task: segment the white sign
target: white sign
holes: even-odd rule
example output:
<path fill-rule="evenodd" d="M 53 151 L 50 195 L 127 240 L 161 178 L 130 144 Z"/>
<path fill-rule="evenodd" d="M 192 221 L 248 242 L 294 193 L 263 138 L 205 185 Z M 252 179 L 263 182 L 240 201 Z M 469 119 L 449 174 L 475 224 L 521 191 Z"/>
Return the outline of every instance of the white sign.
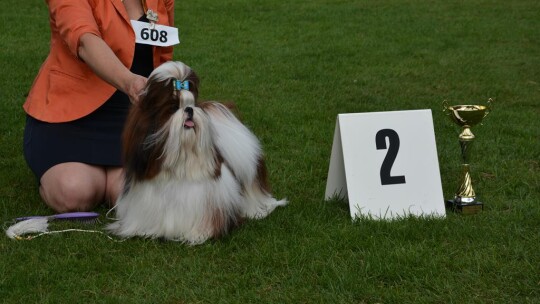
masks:
<path fill-rule="evenodd" d="M 146 44 L 150 45 L 159 46 L 170 46 L 175 45 L 180 43 L 179 39 L 178 30 L 177 28 L 163 25 L 137 21 L 135 20 L 130 20 L 136 37 L 136 43 Z"/>
<path fill-rule="evenodd" d="M 361 215 L 379 219 L 392 219 L 411 215 L 445 217 L 445 208 L 440 175 L 431 110 L 414 110 L 408 111 L 339 114 L 337 118 L 325 196 L 327 200 L 336 197 L 347 198 L 349 202 L 351 217 L 355 218 Z"/>

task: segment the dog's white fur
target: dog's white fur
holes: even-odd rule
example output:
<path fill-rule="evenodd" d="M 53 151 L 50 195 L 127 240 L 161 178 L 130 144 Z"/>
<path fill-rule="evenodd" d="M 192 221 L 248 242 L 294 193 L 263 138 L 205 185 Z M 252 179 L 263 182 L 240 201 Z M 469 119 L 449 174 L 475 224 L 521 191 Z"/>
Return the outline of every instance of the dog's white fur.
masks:
<path fill-rule="evenodd" d="M 227 107 L 217 102 L 206 103 L 200 107 L 195 102 L 196 97 L 188 90 L 172 91 L 169 84 L 174 79 L 183 80 L 190 71 L 189 67 L 180 62 L 168 62 L 155 69 L 149 78 L 149 82 L 164 82 L 163 90 L 171 90 L 171 94 L 178 94 L 179 109 L 157 131 L 147 136 L 144 142 L 144 149 L 152 149 L 162 142 L 163 150 L 160 156 L 161 165 L 158 174 L 148 179 L 127 177 L 124 192 L 116 203 L 116 221 L 107 227 L 110 232 L 122 237 L 132 237 L 137 236 L 181 241 L 191 244 L 200 244 L 211 238 L 218 237 L 236 225 L 244 218 L 260 219 L 265 217 L 277 207 L 287 204 L 286 200 L 276 200 L 262 185 L 261 177 L 258 170 L 262 160 L 262 150 L 259 140 L 247 127 L 243 125 Z M 186 128 L 184 124 L 190 119 L 188 107 L 193 110 L 192 120 L 195 124 L 195 128 Z"/>

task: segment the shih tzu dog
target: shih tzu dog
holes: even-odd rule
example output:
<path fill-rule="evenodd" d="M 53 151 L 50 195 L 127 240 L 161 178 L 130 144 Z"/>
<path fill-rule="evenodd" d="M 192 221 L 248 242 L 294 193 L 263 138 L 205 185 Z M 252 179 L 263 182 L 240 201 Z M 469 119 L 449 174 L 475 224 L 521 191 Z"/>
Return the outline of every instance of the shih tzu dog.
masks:
<path fill-rule="evenodd" d="M 246 218 L 257 219 L 264 218 L 278 206 L 287 205 L 287 200 L 276 200 L 271 194 L 260 142 L 254 134 L 238 120 L 229 107 L 217 102 L 197 102 L 199 78 L 189 67 L 180 62 L 167 62 L 154 70 L 150 76 L 144 93 L 139 104 L 131 108 L 123 135 L 125 171 L 124 189 L 115 206 L 116 221 L 106 227 L 110 232 L 124 238 L 135 237 L 159 238 L 194 244 L 200 244 L 211 238 L 218 238 L 240 224 Z"/>

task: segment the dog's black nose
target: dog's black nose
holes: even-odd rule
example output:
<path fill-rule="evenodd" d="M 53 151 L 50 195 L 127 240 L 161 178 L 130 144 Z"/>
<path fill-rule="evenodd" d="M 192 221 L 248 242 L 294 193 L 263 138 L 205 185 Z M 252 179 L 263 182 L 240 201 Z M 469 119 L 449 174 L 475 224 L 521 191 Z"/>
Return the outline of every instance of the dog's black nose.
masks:
<path fill-rule="evenodd" d="M 185 113 L 189 114 L 188 115 L 188 119 L 192 119 L 193 117 L 193 108 L 189 107 L 186 107 L 185 109 Z"/>

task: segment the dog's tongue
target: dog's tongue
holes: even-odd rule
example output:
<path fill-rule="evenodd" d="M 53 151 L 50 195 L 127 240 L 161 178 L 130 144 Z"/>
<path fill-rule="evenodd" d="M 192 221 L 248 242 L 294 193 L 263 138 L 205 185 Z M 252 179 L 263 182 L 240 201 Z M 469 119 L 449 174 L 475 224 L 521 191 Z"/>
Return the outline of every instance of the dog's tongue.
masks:
<path fill-rule="evenodd" d="M 191 128 L 195 127 L 194 126 L 194 122 L 191 120 L 186 120 L 184 123 L 184 127 Z"/>

